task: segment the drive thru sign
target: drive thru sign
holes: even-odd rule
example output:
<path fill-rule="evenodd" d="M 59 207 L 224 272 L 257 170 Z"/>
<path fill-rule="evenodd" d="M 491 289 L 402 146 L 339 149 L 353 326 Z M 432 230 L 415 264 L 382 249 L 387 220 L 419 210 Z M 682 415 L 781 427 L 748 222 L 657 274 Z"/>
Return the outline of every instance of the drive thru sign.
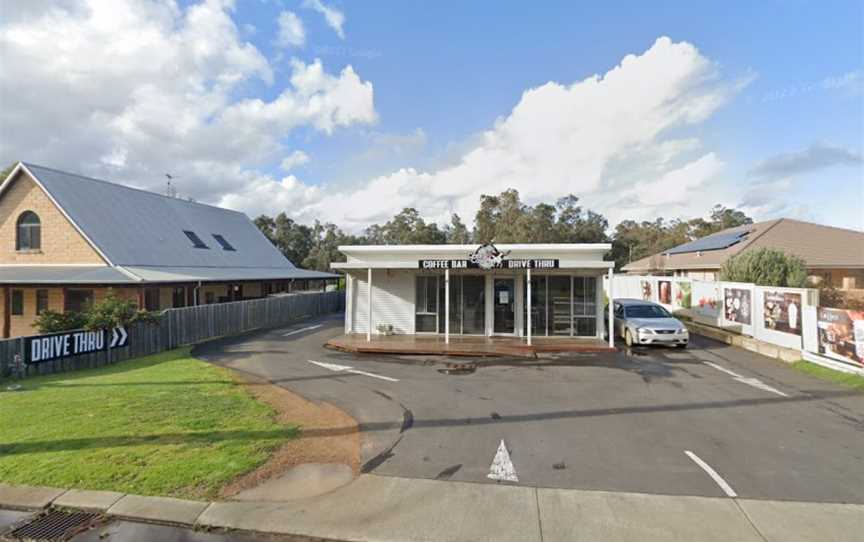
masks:
<path fill-rule="evenodd" d="M 123 326 L 113 328 L 109 334 L 107 330 L 62 332 L 48 335 L 25 337 L 25 361 L 30 364 L 45 362 L 68 357 L 123 347 L 128 344 L 128 333 Z"/>

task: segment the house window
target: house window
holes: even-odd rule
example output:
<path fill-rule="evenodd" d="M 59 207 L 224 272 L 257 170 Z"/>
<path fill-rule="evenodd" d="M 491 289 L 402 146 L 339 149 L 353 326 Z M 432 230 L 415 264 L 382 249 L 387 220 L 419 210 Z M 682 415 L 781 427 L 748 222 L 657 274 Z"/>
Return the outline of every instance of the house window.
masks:
<path fill-rule="evenodd" d="M 219 243 L 224 250 L 229 251 L 235 251 L 235 249 L 222 235 L 218 234 L 212 234 L 213 238 Z"/>
<path fill-rule="evenodd" d="M 207 291 L 206 293 L 205 291 L 205 304 L 213 304 L 215 301 L 215 293 L 211 291 Z"/>
<path fill-rule="evenodd" d="M 31 211 L 25 211 L 19 217 L 17 222 L 16 239 L 16 250 L 37 250 L 41 248 L 41 223 L 37 214 Z"/>
<path fill-rule="evenodd" d="M 36 289 L 36 314 L 39 315 L 48 310 L 48 289 Z"/>
<path fill-rule="evenodd" d="M 70 289 L 66 291 L 64 311 L 80 313 L 86 311 L 93 303 L 93 290 L 85 289 Z"/>
<path fill-rule="evenodd" d="M 177 287 L 173 289 L 172 298 L 172 307 L 177 308 L 184 307 L 186 304 L 186 292 L 184 287 Z"/>
<path fill-rule="evenodd" d="M 145 310 L 150 311 L 158 311 L 160 308 L 160 296 L 158 288 L 149 288 L 144 290 L 144 302 Z"/>
<path fill-rule="evenodd" d="M 11 314 L 18 316 L 23 315 L 24 303 L 22 290 L 12 290 L 11 295 Z"/>
<path fill-rule="evenodd" d="M 196 233 L 192 231 L 185 230 L 183 232 L 192 243 L 194 248 L 209 249 L 209 248 L 200 238 Z"/>

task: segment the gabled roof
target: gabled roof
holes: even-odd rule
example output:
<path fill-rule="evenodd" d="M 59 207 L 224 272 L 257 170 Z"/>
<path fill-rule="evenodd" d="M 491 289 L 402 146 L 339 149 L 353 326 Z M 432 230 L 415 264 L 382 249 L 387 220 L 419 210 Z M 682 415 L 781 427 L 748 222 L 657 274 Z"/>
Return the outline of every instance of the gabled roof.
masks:
<path fill-rule="evenodd" d="M 738 232 L 749 231 L 740 241 L 723 249 L 676 253 L 674 249 L 640 259 L 624 266 L 623 271 L 642 272 L 662 270 L 719 269 L 727 259 L 742 252 L 765 247 L 782 250 L 787 253 L 796 255 L 804 259 L 808 268 L 864 268 L 864 232 L 828 226 L 786 218 L 782 218 L 724 230 L 708 237 L 727 235 Z M 675 248 L 686 248 L 688 243 Z"/>
<path fill-rule="evenodd" d="M 28 173 L 42 188 L 79 231 L 112 266 L 183 270 L 176 275 L 188 276 L 187 280 L 204 280 L 213 275 L 213 271 L 194 272 L 194 268 L 213 268 L 222 270 L 215 274 L 231 279 L 283 276 L 287 278 L 322 278 L 334 276 L 297 269 L 260 231 L 244 213 L 167 196 L 28 163 L 21 163 L 19 167 Z M 208 248 L 195 248 L 185 231 L 194 232 Z M 225 250 L 213 235 L 223 237 L 235 250 Z M 0 195 L 15 176 L 14 171 L 0 188 Z"/>

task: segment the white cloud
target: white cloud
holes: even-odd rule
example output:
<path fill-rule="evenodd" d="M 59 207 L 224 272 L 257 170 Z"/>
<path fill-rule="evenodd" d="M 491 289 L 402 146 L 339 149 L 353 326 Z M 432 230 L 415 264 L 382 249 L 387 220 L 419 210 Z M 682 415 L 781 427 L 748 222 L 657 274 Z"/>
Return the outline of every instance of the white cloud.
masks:
<path fill-rule="evenodd" d="M 301 165 L 308 163 L 310 159 L 308 155 L 304 152 L 300 150 L 296 150 L 286 157 L 281 161 L 281 168 L 286 171 L 289 171 L 294 168 Z"/>
<path fill-rule="evenodd" d="M 283 47 L 301 47 L 305 44 L 306 38 L 305 28 L 302 21 L 294 12 L 288 11 L 282 11 L 278 18 L 278 34 L 277 43 Z"/>
<path fill-rule="evenodd" d="M 702 144 L 695 138 L 672 138 L 668 134 L 705 121 L 742 86 L 740 82 L 724 83 L 717 74 L 716 67 L 692 45 L 661 38 L 643 54 L 626 56 L 620 64 L 601 76 L 597 75 L 569 84 L 551 82 L 526 91 L 510 113 L 484 133 L 479 143 L 466 152 L 455 165 L 428 173 L 407 167 L 369 180 L 354 191 L 341 191 L 335 186 L 321 191 L 328 196 L 317 202 L 311 201 L 297 214 L 322 217 L 353 229 L 387 218 L 405 206 L 414 206 L 427 216 L 443 221 L 453 211 L 472 218 L 482 193 L 496 193 L 509 187 L 517 188 L 528 201 L 553 200 L 570 192 L 578 195 L 593 208 L 605 213 L 614 222 L 622 218 L 654 218 L 661 203 L 663 215 L 670 218 L 678 214 L 702 214 L 714 203 L 733 204 L 732 197 L 712 182 L 722 173 L 722 162 L 713 152 L 698 152 Z"/>
<path fill-rule="evenodd" d="M 331 6 L 326 5 L 320 0 L 304 0 L 303 7 L 316 11 L 323 15 L 327 24 L 333 29 L 340 39 L 344 40 L 345 36 L 343 28 L 346 19 L 343 12 Z"/>
<path fill-rule="evenodd" d="M 864 155 L 859 151 L 848 149 L 838 146 L 816 143 L 804 149 L 797 151 L 779 154 L 768 158 L 757 164 L 751 171 L 752 175 L 762 178 L 769 178 L 786 177 L 815 171 L 835 166 L 845 166 L 860 167 L 864 160 Z"/>
<path fill-rule="evenodd" d="M 292 61 L 290 82 L 270 101 L 242 97 L 251 82 L 273 85 L 272 65 L 256 47 L 242 39 L 232 16 L 232 2 L 206 0 L 182 10 L 172 1 L 117 0 L 72 0 L 10 18 L 0 23 L 0 59 L 3 75 L 0 93 L 0 161 L 26 160 L 107 178 L 161 191 L 164 171 L 177 175 L 180 193 L 212 203 L 235 191 L 252 190 L 264 181 L 286 188 L 290 183 L 278 183 L 250 169 L 291 153 L 284 146 L 285 137 L 300 126 L 330 134 L 339 127 L 376 122 L 372 87 L 349 66 L 337 74 L 327 73 L 321 62 Z"/>

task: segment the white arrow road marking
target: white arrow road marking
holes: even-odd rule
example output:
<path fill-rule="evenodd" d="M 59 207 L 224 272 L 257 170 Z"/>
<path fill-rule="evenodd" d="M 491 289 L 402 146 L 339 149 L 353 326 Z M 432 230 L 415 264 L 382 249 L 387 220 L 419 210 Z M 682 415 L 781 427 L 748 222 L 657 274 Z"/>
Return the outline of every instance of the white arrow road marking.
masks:
<path fill-rule="evenodd" d="M 717 370 L 736 378 L 742 378 L 742 376 L 734 372 L 714 363 L 707 361 L 703 361 L 703 363 Z"/>
<path fill-rule="evenodd" d="M 783 392 L 772 387 L 755 378 L 736 378 L 736 380 L 740 382 L 765 391 L 776 394 L 783 397 L 788 397 L 788 395 Z"/>
<path fill-rule="evenodd" d="M 788 395 L 781 391 L 764 383 L 760 380 L 755 378 L 748 378 L 738 374 L 719 365 L 704 360 L 703 363 L 733 377 L 737 381 L 753 387 L 779 395 L 783 397 L 788 397 Z"/>
<path fill-rule="evenodd" d="M 733 498 L 738 497 L 736 493 L 726 481 L 709 465 L 700 458 L 694 453 L 688 450 L 685 450 L 685 454 L 706 472 L 718 485 L 725 493 L 729 497 Z"/>
<path fill-rule="evenodd" d="M 311 326 L 295 330 L 293 330 L 283 334 L 283 336 L 289 336 L 307 331 L 313 330 L 322 327 L 322 324 L 319 324 Z"/>
<path fill-rule="evenodd" d="M 307 360 L 308 362 L 335 372 L 345 372 L 367 376 L 392 382 L 398 382 L 398 379 L 359 370 L 357 370 L 350 366 L 315 361 L 313 360 Z"/>
<path fill-rule="evenodd" d="M 508 450 L 502 438 L 496 453 L 490 466 L 490 471 L 487 477 L 494 480 L 499 481 L 518 482 L 518 478 Z"/>

